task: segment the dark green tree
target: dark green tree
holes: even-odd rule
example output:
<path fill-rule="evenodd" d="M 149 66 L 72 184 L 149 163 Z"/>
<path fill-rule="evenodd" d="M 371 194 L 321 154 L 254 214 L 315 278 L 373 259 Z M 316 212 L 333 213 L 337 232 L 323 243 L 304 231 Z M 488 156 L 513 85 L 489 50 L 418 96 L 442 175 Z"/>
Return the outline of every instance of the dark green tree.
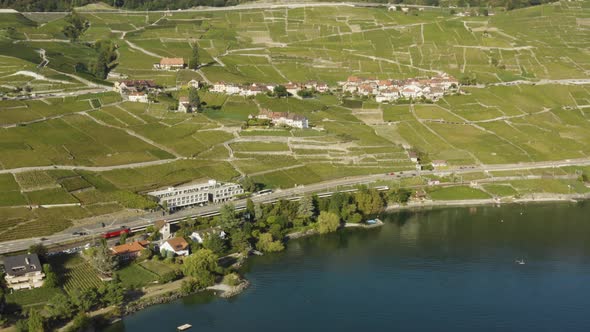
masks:
<path fill-rule="evenodd" d="M 27 324 L 28 332 L 44 332 L 45 330 L 44 324 L 45 324 L 43 316 L 36 310 L 34 309 L 30 309 L 27 321 Z"/>
<path fill-rule="evenodd" d="M 36 254 L 41 257 L 44 257 L 47 253 L 47 249 L 43 244 L 39 243 L 40 244 L 35 244 L 30 246 L 28 252 L 30 254 Z"/>
<path fill-rule="evenodd" d="M 220 225 L 224 230 L 228 230 L 234 228 L 239 224 L 239 220 L 236 216 L 236 213 L 235 208 L 233 204 L 226 204 L 221 207 L 221 208 L 219 212 L 221 214 L 219 215 Z"/>
<path fill-rule="evenodd" d="M 77 41 L 82 34 L 90 27 L 90 22 L 82 16 L 77 13 L 76 11 L 72 11 L 69 15 L 65 17 L 64 21 L 65 20 L 67 24 L 62 30 L 63 34 L 67 37 L 73 42 Z"/>
<path fill-rule="evenodd" d="M 195 110 L 200 111 L 201 109 L 201 103 L 197 88 L 192 87 L 190 88 L 189 89 L 189 102 L 192 109 Z"/>
<path fill-rule="evenodd" d="M 273 91 L 276 97 L 282 98 L 283 97 L 288 97 L 289 95 L 285 86 L 281 85 L 277 85 L 274 89 Z"/>
<path fill-rule="evenodd" d="M 226 241 L 220 237 L 218 233 L 213 232 L 209 234 L 204 237 L 203 242 L 203 247 L 210 250 L 216 254 L 218 255 L 222 254 L 227 250 Z"/>
<path fill-rule="evenodd" d="M 49 288 L 53 288 L 58 286 L 59 282 L 57 274 L 54 272 L 50 264 L 43 264 L 43 271 L 45 275 L 44 283 L 43 286 Z"/>
<path fill-rule="evenodd" d="M 198 45 L 196 42 L 191 45 L 192 50 L 191 55 L 189 59 L 189 65 L 188 63 L 189 68 L 194 70 L 198 69 L 200 64 L 199 53 Z"/>
<path fill-rule="evenodd" d="M 256 191 L 257 190 L 257 186 L 256 184 L 250 177 L 246 176 L 247 177 L 244 177 L 240 183 L 242 187 L 246 192 L 250 192 L 251 193 Z"/>

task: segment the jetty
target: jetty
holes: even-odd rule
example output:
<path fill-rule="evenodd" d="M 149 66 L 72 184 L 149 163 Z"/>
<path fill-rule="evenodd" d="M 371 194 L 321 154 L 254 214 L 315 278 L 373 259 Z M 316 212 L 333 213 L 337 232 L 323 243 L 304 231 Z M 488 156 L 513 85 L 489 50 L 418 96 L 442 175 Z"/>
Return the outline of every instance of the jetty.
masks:
<path fill-rule="evenodd" d="M 179 331 L 185 331 L 193 327 L 191 326 L 193 325 L 188 324 L 184 324 L 177 327 L 178 332 Z"/>
<path fill-rule="evenodd" d="M 371 228 L 383 226 L 384 222 L 377 218 L 375 219 L 371 219 L 366 221 L 362 223 L 346 223 L 344 227 L 349 228 Z"/>

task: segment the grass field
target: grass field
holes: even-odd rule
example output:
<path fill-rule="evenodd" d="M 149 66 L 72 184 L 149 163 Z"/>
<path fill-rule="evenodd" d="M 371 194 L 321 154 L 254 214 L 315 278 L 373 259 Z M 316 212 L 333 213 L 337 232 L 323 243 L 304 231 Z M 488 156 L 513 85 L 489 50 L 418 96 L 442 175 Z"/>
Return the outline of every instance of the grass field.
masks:
<path fill-rule="evenodd" d="M 484 192 L 480 190 L 474 188 L 463 186 L 458 186 L 454 187 L 437 188 L 428 193 L 433 200 L 443 200 L 482 199 L 486 199 L 491 197 Z"/>

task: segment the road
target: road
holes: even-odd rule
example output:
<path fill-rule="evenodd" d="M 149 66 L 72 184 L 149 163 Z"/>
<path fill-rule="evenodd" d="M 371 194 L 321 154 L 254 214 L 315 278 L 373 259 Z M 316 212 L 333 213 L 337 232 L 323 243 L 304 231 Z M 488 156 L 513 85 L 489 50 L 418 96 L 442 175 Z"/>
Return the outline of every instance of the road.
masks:
<path fill-rule="evenodd" d="M 148 226 L 158 220 L 165 219 L 170 221 L 183 219 L 187 217 L 201 216 L 218 212 L 221 205 L 207 205 L 209 206 L 198 207 L 182 210 L 172 214 L 163 216 L 161 212 L 149 213 L 114 222 L 104 227 L 100 224 L 88 227 L 70 229 L 64 232 L 49 236 L 42 240 L 38 238 L 33 238 L 9 241 L 0 243 L 0 254 L 4 254 L 28 249 L 32 244 L 43 243 L 47 245 L 54 245 L 77 240 L 83 240 L 78 236 L 71 234 L 75 231 L 83 231 L 88 233 L 88 242 L 99 236 L 107 230 L 122 226 L 137 227 Z M 271 202 L 279 199 L 300 196 L 307 194 L 335 191 L 340 187 L 368 184 L 383 180 L 390 180 L 398 178 L 388 174 L 371 175 L 341 178 L 319 183 L 276 191 L 270 195 L 256 196 L 251 199 L 256 203 Z M 590 166 L 590 158 L 580 159 L 510 164 L 484 165 L 447 169 L 443 171 L 407 171 L 396 175 L 400 177 L 410 177 L 418 175 L 438 175 L 442 173 L 454 173 L 458 175 L 465 173 L 499 171 L 512 171 L 573 166 Z M 245 207 L 246 199 L 233 201 L 237 209 Z"/>

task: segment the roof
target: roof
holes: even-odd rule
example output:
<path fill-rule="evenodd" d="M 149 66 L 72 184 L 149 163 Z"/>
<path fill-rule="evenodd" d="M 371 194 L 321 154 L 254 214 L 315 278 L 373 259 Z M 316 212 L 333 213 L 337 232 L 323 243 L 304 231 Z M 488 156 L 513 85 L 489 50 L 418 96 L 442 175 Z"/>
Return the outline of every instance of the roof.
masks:
<path fill-rule="evenodd" d="M 187 97 L 181 96 L 183 97 L 179 97 L 179 102 L 182 103 L 188 103 L 189 101 L 188 97 Z"/>
<path fill-rule="evenodd" d="M 128 243 L 112 247 L 111 250 L 115 255 L 129 254 L 139 252 L 145 249 L 145 248 L 149 243 L 149 241 L 136 241 L 134 242 Z"/>
<path fill-rule="evenodd" d="M 174 251 L 177 251 L 184 250 L 189 247 L 189 245 L 187 241 L 183 238 L 181 237 L 177 237 L 166 241 Z"/>
<path fill-rule="evenodd" d="M 8 256 L 4 258 L 4 266 L 6 274 L 10 276 L 21 276 L 27 274 L 27 273 L 38 272 L 42 270 L 42 267 L 38 255 L 34 254 L 24 254 L 22 255 L 12 256 Z"/>
<path fill-rule="evenodd" d="M 184 65 L 184 59 L 182 58 L 162 58 L 160 61 L 160 65 Z"/>
<path fill-rule="evenodd" d="M 164 227 L 168 222 L 167 220 L 159 220 L 154 223 L 155 230 L 156 229 L 158 230 Z"/>

